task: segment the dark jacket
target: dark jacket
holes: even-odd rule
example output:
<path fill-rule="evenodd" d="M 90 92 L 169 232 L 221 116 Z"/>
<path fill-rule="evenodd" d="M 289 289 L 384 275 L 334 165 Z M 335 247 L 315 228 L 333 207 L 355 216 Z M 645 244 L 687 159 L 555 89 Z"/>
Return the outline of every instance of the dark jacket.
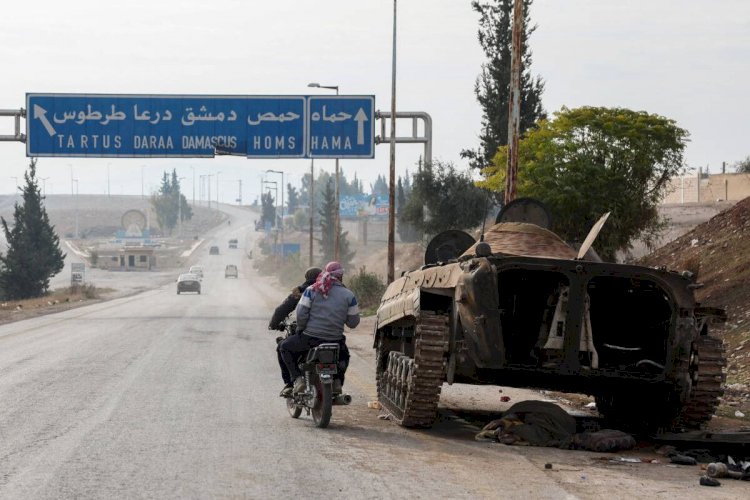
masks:
<path fill-rule="evenodd" d="M 294 311 L 305 289 L 315 283 L 314 279 L 305 282 L 301 285 L 292 289 L 292 293 L 288 295 L 286 299 L 276 308 L 269 323 L 268 328 L 272 330 L 283 330 L 282 322 L 290 313 Z"/>

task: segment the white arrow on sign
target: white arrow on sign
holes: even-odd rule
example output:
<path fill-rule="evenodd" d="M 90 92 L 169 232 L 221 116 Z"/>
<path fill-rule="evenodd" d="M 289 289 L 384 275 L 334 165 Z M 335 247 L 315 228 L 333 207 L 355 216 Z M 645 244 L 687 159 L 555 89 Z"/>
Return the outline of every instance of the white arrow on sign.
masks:
<path fill-rule="evenodd" d="M 49 121 L 46 116 L 47 111 L 39 105 L 34 104 L 34 109 L 33 111 L 35 119 L 39 119 L 49 134 L 51 136 L 55 136 L 56 132 L 52 125 Z"/>
<path fill-rule="evenodd" d="M 357 145 L 364 145 L 364 122 L 369 121 L 365 112 L 364 112 L 363 108 L 359 108 L 359 112 L 355 115 L 354 119 L 357 123 L 358 127 L 357 132 Z"/>

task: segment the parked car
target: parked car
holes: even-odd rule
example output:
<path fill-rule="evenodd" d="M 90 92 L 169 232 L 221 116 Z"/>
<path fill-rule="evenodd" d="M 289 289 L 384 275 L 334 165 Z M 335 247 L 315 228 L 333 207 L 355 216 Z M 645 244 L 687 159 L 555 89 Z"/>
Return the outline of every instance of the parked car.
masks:
<path fill-rule="evenodd" d="M 181 292 L 196 292 L 197 294 L 201 294 L 201 284 L 200 280 L 197 275 L 188 273 L 180 275 L 177 281 L 177 292 L 178 296 Z"/>
<path fill-rule="evenodd" d="M 202 266 L 196 265 L 190 267 L 188 274 L 192 274 L 196 275 L 199 279 L 203 279 L 203 270 Z"/>
<path fill-rule="evenodd" d="M 217 255 L 221 252 L 219 252 L 219 247 L 217 246 L 211 246 L 209 250 L 209 254 L 212 255 Z"/>
<path fill-rule="evenodd" d="M 237 266 L 232 264 L 228 264 L 225 268 L 225 278 L 231 277 L 238 278 L 238 270 Z"/>
<path fill-rule="evenodd" d="M 238 240 L 236 239 L 230 239 L 228 245 L 230 249 L 237 249 L 238 247 Z"/>

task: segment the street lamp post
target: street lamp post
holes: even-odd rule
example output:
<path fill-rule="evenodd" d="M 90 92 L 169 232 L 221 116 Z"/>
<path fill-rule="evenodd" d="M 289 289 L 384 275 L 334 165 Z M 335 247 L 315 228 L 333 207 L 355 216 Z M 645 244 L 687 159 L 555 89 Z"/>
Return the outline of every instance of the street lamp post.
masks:
<path fill-rule="evenodd" d="M 284 258 L 284 186 L 285 188 L 284 179 L 284 175 L 283 171 L 277 170 L 270 170 L 266 170 L 267 173 L 277 173 L 281 174 L 281 222 L 280 226 L 281 240 L 281 253 L 282 261 Z"/>
<path fill-rule="evenodd" d="M 144 165 L 142 165 L 141 168 L 141 197 L 143 200 L 144 196 Z"/>
<path fill-rule="evenodd" d="M 335 158 L 335 203 L 336 203 L 334 215 L 334 260 L 338 261 L 340 257 L 340 241 L 339 237 L 340 229 L 340 208 L 339 185 L 339 158 Z M 314 82 L 308 84 L 308 87 L 336 90 L 336 95 L 339 95 L 339 86 L 327 86 Z"/>
<path fill-rule="evenodd" d="M 110 197 L 110 167 L 111 163 L 108 163 L 107 166 L 107 196 Z"/>
<path fill-rule="evenodd" d="M 51 177 L 47 176 L 49 177 L 44 177 L 39 179 L 42 180 L 43 184 L 43 196 L 46 196 L 46 180 L 47 180 Z"/>
<path fill-rule="evenodd" d="M 181 191 L 178 198 L 178 238 L 182 238 L 182 196 Z M 184 177 L 179 177 L 178 182 L 186 178 Z"/>
<path fill-rule="evenodd" d="M 211 208 L 210 183 L 210 178 L 215 174 L 206 174 L 207 180 L 206 185 L 207 183 L 207 204 L 209 209 Z"/>
<path fill-rule="evenodd" d="M 72 177 L 71 182 L 71 186 L 72 194 L 74 198 L 75 224 L 75 239 L 77 240 L 79 236 L 79 230 L 78 207 L 78 198 L 79 186 L 78 179 L 73 179 Z M 73 192 L 73 183 L 75 183 L 75 192 Z"/>
<path fill-rule="evenodd" d="M 216 206 L 217 212 L 219 209 L 219 203 L 220 199 L 219 190 L 219 175 L 223 172 L 219 171 L 216 174 Z"/>
<path fill-rule="evenodd" d="M 195 171 L 194 166 L 189 166 L 192 171 L 192 192 L 193 190 L 192 199 L 192 203 L 194 207 L 195 205 Z"/>

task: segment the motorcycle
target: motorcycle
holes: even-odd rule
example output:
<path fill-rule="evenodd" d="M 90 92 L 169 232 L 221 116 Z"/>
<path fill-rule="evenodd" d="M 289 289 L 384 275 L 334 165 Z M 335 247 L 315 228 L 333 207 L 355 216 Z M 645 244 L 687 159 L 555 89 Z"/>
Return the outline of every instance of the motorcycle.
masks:
<path fill-rule="evenodd" d="M 311 415 L 316 427 L 323 428 L 328 426 L 332 413 L 332 405 L 349 405 L 352 399 L 350 395 L 342 393 L 340 384 L 335 383 L 339 365 L 339 353 L 340 347 L 338 343 L 323 343 L 311 349 L 301 356 L 299 366 L 305 380 L 305 388 L 303 392 L 294 393 L 285 397 L 288 412 L 292 418 L 299 418 L 304 410 L 309 417 Z M 296 321 L 285 321 L 282 323 L 285 332 L 284 336 L 276 337 L 277 344 L 289 336 L 296 334 Z"/>

